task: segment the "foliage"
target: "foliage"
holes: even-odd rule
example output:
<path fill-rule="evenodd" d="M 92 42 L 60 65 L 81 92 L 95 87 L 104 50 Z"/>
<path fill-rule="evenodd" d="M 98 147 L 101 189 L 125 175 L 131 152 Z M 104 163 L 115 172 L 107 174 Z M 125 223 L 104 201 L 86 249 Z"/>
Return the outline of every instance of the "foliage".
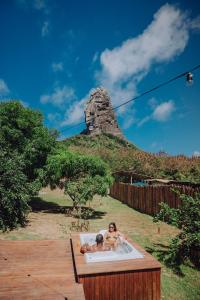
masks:
<path fill-rule="evenodd" d="M 32 181 L 37 180 L 38 177 L 41 176 L 41 171 L 43 167 L 46 162 L 47 155 L 49 154 L 56 143 L 55 138 L 57 133 L 53 132 L 49 132 L 47 128 L 43 124 L 43 117 L 41 113 L 28 108 L 24 108 L 20 102 L 16 101 L 6 102 L 0 103 L 0 144 L 3 149 L 9 149 L 15 151 L 20 155 L 24 162 L 24 172 L 29 180 Z"/>
<path fill-rule="evenodd" d="M 96 155 L 102 158 L 110 167 L 113 173 L 118 171 L 131 170 L 142 175 L 147 175 L 153 178 L 164 178 L 182 181 L 188 181 L 196 183 L 200 182 L 200 157 L 192 157 L 190 158 L 183 155 L 175 156 L 170 156 L 163 153 L 154 154 L 145 152 L 139 149 L 134 145 L 111 135 L 105 134 L 93 137 L 85 135 L 78 135 L 61 142 L 60 143 L 65 146 L 68 150 L 79 153 L 84 154 Z"/>
<path fill-rule="evenodd" d="M 0 154 L 0 228 L 4 231 L 11 228 L 17 227 L 18 224 L 25 225 L 26 221 L 26 216 L 29 211 L 29 207 L 27 203 L 29 198 L 29 191 L 30 187 L 27 181 L 27 178 L 23 171 L 24 164 L 22 159 L 18 156 L 16 152 L 10 153 L 6 152 L 1 149 Z"/>
<path fill-rule="evenodd" d="M 178 266 L 187 258 L 191 258 L 194 250 L 200 251 L 200 193 L 195 193 L 194 197 L 183 194 L 181 194 L 177 191 L 174 191 L 179 194 L 179 196 L 182 201 L 182 205 L 177 209 L 170 208 L 167 204 L 161 202 L 161 210 L 154 219 L 155 223 L 159 220 L 165 221 L 169 224 L 174 225 L 180 229 L 180 233 L 176 237 L 172 239 L 170 244 L 169 251 L 163 258 L 165 263 L 173 267 Z M 199 264 L 199 261 L 194 263 Z"/>
<path fill-rule="evenodd" d="M 48 163 L 46 169 L 46 180 L 50 185 L 52 189 L 58 186 L 65 189 L 65 193 L 68 194 L 73 201 L 75 209 L 84 204 L 88 201 L 92 200 L 94 195 L 97 194 L 104 196 L 107 194 L 108 187 L 112 184 L 112 178 L 108 166 L 98 157 L 82 155 L 61 149 L 58 149 L 54 154 L 50 155 L 48 159 Z"/>
<path fill-rule="evenodd" d="M 178 223 L 177 222 L 179 213 L 180 215 L 180 211 L 179 209 L 171 208 L 166 203 L 162 202 L 160 204 L 161 208 L 158 214 L 153 218 L 153 222 L 158 223 L 156 222 L 162 221 L 175 226 L 178 227 Z"/>
<path fill-rule="evenodd" d="M 6 229 L 15 227 L 17 224 L 24 225 L 25 223 L 25 218 L 29 208 L 27 202 L 32 194 L 36 194 L 39 190 L 44 182 L 44 174 L 43 169 L 48 155 L 56 145 L 55 132 L 49 132 L 47 128 L 43 126 L 43 118 L 41 113 L 24 107 L 20 102 L 16 101 L 0 102 L 0 138 L 1 176 L 1 186 L 0 201 L 2 217 L 0 224 L 0 229 Z"/>
<path fill-rule="evenodd" d="M 88 175 L 89 176 L 82 177 L 72 180 L 72 179 L 65 182 L 65 193 L 67 193 L 73 201 L 75 207 L 79 205 L 80 204 L 84 204 L 88 201 L 92 201 L 94 194 L 98 194 L 102 196 L 106 196 L 108 187 L 108 184 L 103 177 L 98 175 L 94 176 L 93 177 Z"/>

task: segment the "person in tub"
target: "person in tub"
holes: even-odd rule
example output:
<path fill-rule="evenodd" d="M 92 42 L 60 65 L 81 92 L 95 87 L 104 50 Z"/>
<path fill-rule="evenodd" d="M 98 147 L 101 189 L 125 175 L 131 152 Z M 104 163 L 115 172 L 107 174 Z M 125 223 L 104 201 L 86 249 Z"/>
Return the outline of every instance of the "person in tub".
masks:
<path fill-rule="evenodd" d="M 82 246 L 80 250 L 81 253 L 83 254 L 87 252 L 92 252 L 103 251 L 107 251 L 111 250 L 111 246 L 109 245 L 104 245 L 104 239 L 102 234 L 97 234 L 96 239 L 96 244 L 95 244 L 91 246 L 90 246 L 87 244 L 82 245 Z"/>
<path fill-rule="evenodd" d="M 124 235 L 120 233 L 117 229 L 116 224 L 113 222 L 112 221 L 109 225 L 109 228 L 104 235 L 105 245 L 108 245 L 115 249 L 120 242 L 125 239 Z"/>

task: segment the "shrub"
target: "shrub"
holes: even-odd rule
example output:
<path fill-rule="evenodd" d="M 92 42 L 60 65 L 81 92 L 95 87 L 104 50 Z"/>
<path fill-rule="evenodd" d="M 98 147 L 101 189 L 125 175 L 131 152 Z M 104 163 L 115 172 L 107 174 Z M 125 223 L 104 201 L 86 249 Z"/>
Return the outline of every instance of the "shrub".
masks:
<path fill-rule="evenodd" d="M 192 260 L 195 264 L 199 266 L 199 261 L 194 261 L 192 255 L 193 257 L 193 252 L 197 252 L 200 251 L 200 193 L 196 193 L 193 197 L 183 194 L 181 194 L 177 191 L 174 192 L 178 193 L 182 201 L 182 205 L 177 209 L 170 208 L 167 204 L 161 202 L 161 209 L 154 219 L 154 221 L 162 220 L 179 228 L 180 232 L 176 237 L 172 239 L 169 248 L 169 252 L 165 255 L 163 259 L 166 264 L 173 267 L 178 266 L 182 263 L 188 258 Z"/>
<path fill-rule="evenodd" d="M 61 149 L 60 149 L 56 151 L 56 153 L 51 155 L 48 159 L 48 163 L 46 169 L 46 181 L 50 184 L 51 188 L 55 188 L 57 186 L 64 187 L 66 195 L 67 193 L 73 201 L 75 207 L 81 206 L 87 202 L 92 200 L 94 195 L 97 194 L 104 196 L 107 194 L 108 189 L 112 182 L 111 174 L 107 164 L 97 157 L 86 155 L 82 155 Z"/>
<path fill-rule="evenodd" d="M 0 154 L 0 228 L 4 231 L 8 229 L 8 228 L 12 229 L 20 225 L 25 225 L 26 221 L 26 216 L 30 209 L 28 205 L 29 195 L 29 191 L 30 187 L 27 182 L 27 178 L 23 171 L 23 162 L 16 153 L 10 153 L 6 152 L 1 149 Z"/>
<path fill-rule="evenodd" d="M 20 102 L 16 101 L 0 102 L 0 215 L 0 229 L 5 230 L 9 228 L 11 229 L 19 225 L 24 225 L 26 220 L 26 216 L 29 210 L 27 202 L 31 195 L 36 195 L 44 182 L 44 174 L 43 169 L 48 155 L 56 145 L 55 132 L 50 132 L 43 124 L 43 117 L 41 113 L 24 107 Z"/>

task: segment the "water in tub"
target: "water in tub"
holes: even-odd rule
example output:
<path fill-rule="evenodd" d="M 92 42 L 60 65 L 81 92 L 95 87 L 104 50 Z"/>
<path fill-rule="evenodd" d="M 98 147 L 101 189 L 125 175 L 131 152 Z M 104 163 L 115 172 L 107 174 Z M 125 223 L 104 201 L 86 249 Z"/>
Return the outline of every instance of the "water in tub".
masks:
<path fill-rule="evenodd" d="M 128 241 L 124 240 L 121 240 L 118 246 L 115 250 L 89 253 L 84 253 L 87 264 L 89 262 L 94 262 L 113 261 L 125 260 L 143 258 L 143 255 L 131 245 Z M 80 238 L 81 244 L 82 246 L 84 243 L 88 243 L 90 245 L 96 244 L 95 243 L 96 234 L 80 234 Z"/>

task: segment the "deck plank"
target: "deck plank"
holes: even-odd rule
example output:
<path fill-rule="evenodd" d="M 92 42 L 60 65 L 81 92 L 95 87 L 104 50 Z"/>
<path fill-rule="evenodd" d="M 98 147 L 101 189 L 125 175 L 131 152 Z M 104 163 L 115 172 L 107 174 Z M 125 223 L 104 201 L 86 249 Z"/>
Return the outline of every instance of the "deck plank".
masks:
<path fill-rule="evenodd" d="M 85 299 L 82 285 L 75 282 L 74 272 L 71 252 L 70 241 L 60 240 L 48 240 L 26 241 L 8 241 L 0 240 L 0 300 L 23 299 L 56 299 L 81 300 Z"/>

